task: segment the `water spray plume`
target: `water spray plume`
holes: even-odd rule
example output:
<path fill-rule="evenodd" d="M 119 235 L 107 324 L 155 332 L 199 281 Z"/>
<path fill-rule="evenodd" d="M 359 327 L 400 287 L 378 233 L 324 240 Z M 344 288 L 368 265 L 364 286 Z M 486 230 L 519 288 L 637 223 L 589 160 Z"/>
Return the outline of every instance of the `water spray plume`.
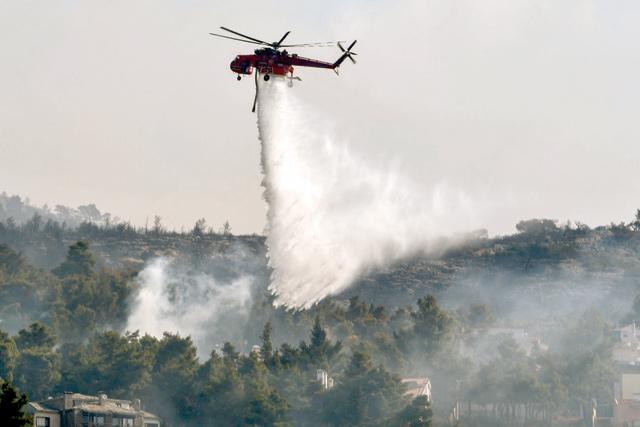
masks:
<path fill-rule="evenodd" d="M 307 308 L 327 296 L 344 290 L 367 268 L 386 264 L 419 252 L 434 254 L 452 241 L 442 239 L 453 232 L 470 229 L 471 202 L 464 194 L 449 190 L 443 185 L 437 185 L 417 197 L 415 191 L 396 174 L 376 171 L 362 163 L 341 144 L 301 105 L 283 79 L 276 78 L 261 84 L 258 101 L 258 128 L 261 142 L 264 196 L 268 206 L 267 240 L 269 264 L 272 269 L 269 289 L 276 295 L 275 304 L 295 308 Z"/>

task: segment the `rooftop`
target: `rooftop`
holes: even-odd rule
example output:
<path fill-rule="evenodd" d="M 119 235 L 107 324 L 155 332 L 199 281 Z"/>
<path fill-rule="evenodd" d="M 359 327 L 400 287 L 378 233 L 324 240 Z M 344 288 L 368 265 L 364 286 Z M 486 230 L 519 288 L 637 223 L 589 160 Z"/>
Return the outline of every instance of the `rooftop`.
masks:
<path fill-rule="evenodd" d="M 132 401 L 128 400 L 110 398 L 105 394 L 100 394 L 96 396 L 86 395 L 79 393 L 65 392 L 64 394 L 44 401 L 28 403 L 34 410 L 42 412 L 56 412 L 76 409 L 86 412 L 98 414 L 108 414 L 122 416 L 135 417 L 141 415 L 146 419 L 152 419 L 161 420 L 157 415 L 141 410 L 139 400 Z"/>

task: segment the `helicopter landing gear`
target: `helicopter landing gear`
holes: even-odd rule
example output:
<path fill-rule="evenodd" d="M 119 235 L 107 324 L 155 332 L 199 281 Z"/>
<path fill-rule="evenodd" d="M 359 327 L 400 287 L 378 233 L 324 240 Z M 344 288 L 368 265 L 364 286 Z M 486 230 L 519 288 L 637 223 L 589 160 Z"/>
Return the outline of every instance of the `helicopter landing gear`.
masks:
<path fill-rule="evenodd" d="M 300 77 L 291 75 L 285 78 L 288 79 L 287 85 L 288 83 L 288 87 L 293 87 L 293 80 L 296 80 L 300 81 L 302 80 Z"/>
<path fill-rule="evenodd" d="M 269 81 L 270 77 L 270 75 L 269 74 L 265 74 L 263 78 L 265 82 L 266 81 Z"/>
<path fill-rule="evenodd" d="M 237 81 L 240 81 L 241 80 L 241 76 L 239 74 L 237 77 Z"/>

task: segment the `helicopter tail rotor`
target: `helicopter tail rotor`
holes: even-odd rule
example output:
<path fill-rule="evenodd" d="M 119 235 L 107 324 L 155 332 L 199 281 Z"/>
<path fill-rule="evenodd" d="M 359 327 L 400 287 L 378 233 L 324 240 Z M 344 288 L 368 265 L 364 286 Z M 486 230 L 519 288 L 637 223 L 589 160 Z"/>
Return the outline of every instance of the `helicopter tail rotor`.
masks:
<path fill-rule="evenodd" d="M 351 43 L 347 49 L 345 49 L 339 41 L 337 44 L 338 46 L 343 53 L 342 54 L 340 58 L 333 64 L 335 70 L 336 69 L 337 69 L 346 58 L 350 59 L 352 63 L 356 64 L 356 61 L 354 57 L 358 53 L 352 52 L 351 53 L 351 49 L 356 45 L 357 40 L 356 40 Z"/>

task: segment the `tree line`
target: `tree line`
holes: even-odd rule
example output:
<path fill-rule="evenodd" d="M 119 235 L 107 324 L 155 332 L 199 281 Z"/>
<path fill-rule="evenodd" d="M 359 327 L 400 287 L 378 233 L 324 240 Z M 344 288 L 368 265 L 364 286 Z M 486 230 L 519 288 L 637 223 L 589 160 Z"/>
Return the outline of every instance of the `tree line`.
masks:
<path fill-rule="evenodd" d="M 142 398 L 148 410 L 162 416 L 169 424 L 202 425 L 214 418 L 224 425 L 377 426 L 427 426 L 436 420 L 467 426 L 551 425 L 559 414 L 576 418 L 595 398 L 603 408 L 613 402 L 613 384 L 620 368 L 611 360 L 613 326 L 595 309 L 588 309 L 579 316 L 560 319 L 553 327 L 561 345 L 524 351 L 509 335 L 497 340 L 492 352 L 482 359 L 460 349 L 474 346 L 480 332 L 500 321 L 485 304 L 473 303 L 465 310 L 448 311 L 431 295 L 417 299 L 412 306 L 390 307 L 373 304 L 354 296 L 346 304 L 330 298 L 308 311 L 291 311 L 273 307 L 267 293 L 253 303 L 244 344 L 223 343 L 201 361 L 191 338 L 167 331 L 161 338 L 123 330 L 131 297 L 136 292 L 132 280 L 136 272 L 114 272 L 98 268 L 87 242 L 78 241 L 69 247 L 64 261 L 49 271 L 34 267 L 7 245 L 0 245 L 0 330 L 0 376 L 6 388 L 13 386 L 27 397 L 36 401 L 69 389 L 91 394 L 99 390 L 118 398 Z M 433 406 L 422 397 L 412 400 L 403 395 L 406 389 L 400 378 L 429 376 L 434 390 Z M 316 369 L 324 369 L 334 380 L 334 388 L 326 389 L 315 380 Z M 624 320 L 640 318 L 640 301 L 631 313 Z"/>

